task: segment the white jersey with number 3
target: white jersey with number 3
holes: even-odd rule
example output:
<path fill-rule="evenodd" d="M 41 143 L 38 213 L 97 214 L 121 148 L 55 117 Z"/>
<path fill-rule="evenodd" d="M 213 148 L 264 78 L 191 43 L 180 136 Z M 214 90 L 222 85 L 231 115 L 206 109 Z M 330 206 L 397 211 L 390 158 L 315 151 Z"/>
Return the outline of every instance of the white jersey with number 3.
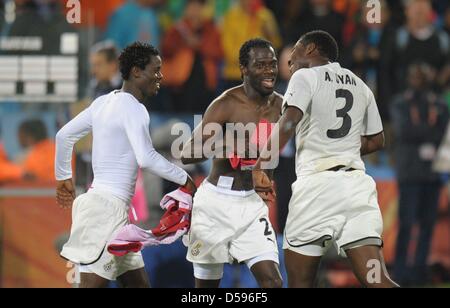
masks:
<path fill-rule="evenodd" d="M 305 69 L 301 69 L 293 74 L 284 98 L 283 109 L 292 106 L 300 109 L 304 114 L 303 118 L 296 128 L 296 170 L 297 176 L 301 176 L 316 173 L 340 165 L 361 170 L 366 170 L 360 155 L 361 141 L 361 136 L 375 135 L 383 131 L 381 120 L 373 93 L 365 83 L 349 70 L 343 68 L 337 63 L 331 63 L 326 65 Z"/>

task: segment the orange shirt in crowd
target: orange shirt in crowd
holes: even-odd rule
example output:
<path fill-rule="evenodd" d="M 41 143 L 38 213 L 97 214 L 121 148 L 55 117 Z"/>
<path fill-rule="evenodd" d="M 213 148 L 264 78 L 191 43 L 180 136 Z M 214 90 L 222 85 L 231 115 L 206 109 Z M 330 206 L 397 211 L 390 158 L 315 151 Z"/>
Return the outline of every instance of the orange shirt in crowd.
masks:
<path fill-rule="evenodd" d="M 34 145 L 26 157 L 22 165 L 25 172 L 33 174 L 37 179 L 39 181 L 55 181 L 54 168 L 55 148 L 55 144 L 53 140 L 47 139 Z"/>
<path fill-rule="evenodd" d="M 186 43 L 185 36 L 192 32 L 192 27 L 188 21 L 183 19 L 168 30 L 162 42 L 162 51 L 164 58 L 163 68 L 164 82 L 170 86 L 180 86 L 187 81 L 191 73 L 194 62 L 195 51 Z M 219 69 L 219 64 L 223 57 L 223 52 L 219 30 L 215 25 L 211 19 L 203 23 L 201 34 L 201 43 L 198 51 L 201 55 L 206 76 L 206 82 L 209 89 L 214 90 L 217 88 L 218 82 L 217 78 Z"/>

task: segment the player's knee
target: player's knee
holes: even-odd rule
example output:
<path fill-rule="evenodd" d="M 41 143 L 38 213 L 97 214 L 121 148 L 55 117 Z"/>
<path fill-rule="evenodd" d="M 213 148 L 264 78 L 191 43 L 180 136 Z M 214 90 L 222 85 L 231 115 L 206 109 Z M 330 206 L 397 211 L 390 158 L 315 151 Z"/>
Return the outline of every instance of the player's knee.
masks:
<path fill-rule="evenodd" d="M 290 277 L 289 280 L 289 288 L 312 288 L 314 285 L 314 278 L 308 277 Z"/>
<path fill-rule="evenodd" d="M 275 278 L 273 279 L 268 279 L 262 282 L 261 285 L 262 288 L 282 288 L 283 284 L 283 282 L 281 278 Z"/>
<path fill-rule="evenodd" d="M 310 271 L 301 271 L 296 270 L 292 271 L 288 271 L 288 283 L 290 288 L 312 288 L 314 285 L 315 277 L 315 273 Z"/>

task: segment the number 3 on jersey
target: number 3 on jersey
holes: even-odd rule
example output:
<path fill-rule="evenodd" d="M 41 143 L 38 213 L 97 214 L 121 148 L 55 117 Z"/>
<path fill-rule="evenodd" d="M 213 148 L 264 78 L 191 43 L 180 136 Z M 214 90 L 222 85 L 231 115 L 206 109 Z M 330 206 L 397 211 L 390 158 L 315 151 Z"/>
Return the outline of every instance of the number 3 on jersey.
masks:
<path fill-rule="evenodd" d="M 352 124 L 352 120 L 348 113 L 351 109 L 353 107 L 353 103 L 354 99 L 352 94 L 349 90 L 343 89 L 337 89 L 336 92 L 336 98 L 344 98 L 346 102 L 344 107 L 342 109 L 338 109 L 336 112 L 337 117 L 343 118 L 343 122 L 341 127 L 337 129 L 331 129 L 327 131 L 327 136 L 332 139 L 336 139 L 345 137 L 349 132 L 351 128 Z"/>

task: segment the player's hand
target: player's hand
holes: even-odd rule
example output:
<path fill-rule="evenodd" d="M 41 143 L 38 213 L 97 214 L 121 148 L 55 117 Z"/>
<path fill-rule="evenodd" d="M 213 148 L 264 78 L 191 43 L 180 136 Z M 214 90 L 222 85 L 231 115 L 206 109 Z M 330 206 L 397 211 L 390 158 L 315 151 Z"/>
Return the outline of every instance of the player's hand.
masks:
<path fill-rule="evenodd" d="M 253 184 L 256 192 L 262 192 L 273 193 L 273 183 L 268 176 L 263 170 L 253 170 L 252 172 L 253 180 Z"/>
<path fill-rule="evenodd" d="M 71 207 L 76 196 L 75 191 L 74 185 L 72 179 L 66 179 L 68 180 L 57 181 L 56 196 L 56 201 L 59 206 L 63 209 L 67 209 Z"/>
<path fill-rule="evenodd" d="M 257 193 L 263 200 L 266 204 L 268 206 L 270 206 L 270 204 L 276 201 L 276 196 L 275 192 L 257 192 Z"/>
<path fill-rule="evenodd" d="M 192 178 L 188 175 L 187 178 L 185 185 L 181 186 L 185 189 L 192 195 L 194 195 L 197 189 L 197 188 Z"/>

